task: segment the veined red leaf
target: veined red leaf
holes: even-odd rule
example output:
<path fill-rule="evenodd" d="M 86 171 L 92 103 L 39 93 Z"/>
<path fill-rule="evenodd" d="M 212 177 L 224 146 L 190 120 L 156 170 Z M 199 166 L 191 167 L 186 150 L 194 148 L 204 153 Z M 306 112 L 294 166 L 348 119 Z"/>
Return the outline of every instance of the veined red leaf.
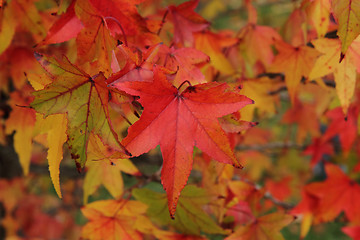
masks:
<path fill-rule="evenodd" d="M 209 62 L 210 60 L 208 56 L 202 52 L 193 48 L 180 48 L 176 49 L 173 47 L 170 48 L 162 44 L 162 53 L 165 55 L 162 60 L 164 67 L 165 67 L 176 73 L 173 83 L 175 86 L 179 86 L 184 80 L 188 80 L 191 84 L 205 83 L 206 81 L 204 76 L 196 65 L 199 64 Z"/>
<path fill-rule="evenodd" d="M 176 205 L 181 191 L 186 183 L 192 167 L 193 157 L 193 147 L 196 146 L 219 162 L 232 164 L 237 167 L 241 167 L 232 150 L 228 139 L 216 118 L 235 112 L 253 101 L 242 95 L 232 92 L 226 84 L 212 83 L 190 86 L 181 92 L 170 83 L 159 69 L 155 69 L 154 82 L 113 82 L 115 87 L 130 94 L 140 96 L 139 102 L 143 105 L 144 111 L 139 120 L 129 128 L 128 135 L 121 143 L 135 156 L 142 154 L 160 145 L 164 161 L 162 171 L 162 183 L 168 195 L 168 205 L 171 217 L 175 214 Z"/>
<path fill-rule="evenodd" d="M 78 62 L 81 64 L 88 62 L 93 63 L 96 67 L 96 72 L 101 71 L 108 77 L 111 72 L 111 60 L 112 56 L 111 52 L 116 46 L 116 41 L 111 35 L 104 18 L 100 14 L 96 8 L 91 5 L 88 1 L 82 0 L 77 0 L 75 6 L 75 12 L 76 14 L 84 24 L 84 27 L 78 35 L 76 40 L 77 44 L 78 56 Z"/>
<path fill-rule="evenodd" d="M 82 30 L 83 26 L 80 20 L 76 17 L 74 9 L 75 1 L 72 1 L 72 2 L 65 13 L 61 15 L 59 19 L 55 22 L 49 30 L 46 37 L 43 41 L 38 44 L 38 46 L 55 43 L 60 43 L 71 39 L 77 36 L 77 34 Z"/>
<path fill-rule="evenodd" d="M 178 6 L 170 6 L 169 9 L 172 15 L 172 20 L 174 24 L 174 39 L 175 43 L 181 43 L 185 46 L 192 46 L 193 42 L 193 33 L 198 32 L 206 28 L 211 24 L 202 17 L 194 11 L 200 0 L 192 0 L 183 3 Z"/>
<path fill-rule="evenodd" d="M 327 179 L 323 182 L 318 182 L 312 183 L 306 186 L 306 191 L 319 199 L 319 201 L 314 213 L 323 221 L 332 221 L 336 217 L 343 211 L 348 219 L 353 222 L 360 223 L 360 185 L 353 181 L 337 166 L 333 164 L 325 164 L 325 170 L 327 175 Z"/>

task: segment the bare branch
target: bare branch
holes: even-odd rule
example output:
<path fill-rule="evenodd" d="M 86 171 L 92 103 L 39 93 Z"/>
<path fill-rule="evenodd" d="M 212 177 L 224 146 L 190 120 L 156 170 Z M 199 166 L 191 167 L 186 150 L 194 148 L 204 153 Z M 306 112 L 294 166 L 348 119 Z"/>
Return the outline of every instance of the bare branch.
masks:
<path fill-rule="evenodd" d="M 241 150 L 239 151 L 248 150 L 261 151 L 265 150 L 278 149 L 290 148 L 295 149 L 303 149 L 307 146 L 296 144 L 298 143 L 290 142 L 271 142 L 273 143 L 263 144 L 245 145 L 240 145 L 236 146 L 236 150 Z"/>

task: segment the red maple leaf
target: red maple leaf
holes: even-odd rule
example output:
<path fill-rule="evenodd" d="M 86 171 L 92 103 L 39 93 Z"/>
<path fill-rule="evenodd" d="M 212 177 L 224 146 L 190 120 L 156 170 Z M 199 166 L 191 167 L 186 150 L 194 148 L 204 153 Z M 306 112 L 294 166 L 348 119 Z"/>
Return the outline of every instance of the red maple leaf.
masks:
<path fill-rule="evenodd" d="M 74 9 L 75 3 L 75 1 L 72 1 L 70 5 L 67 9 L 66 13 L 62 14 L 60 18 L 55 22 L 49 30 L 46 37 L 38 46 L 46 45 L 47 44 L 58 43 L 66 41 L 77 36 L 78 33 L 82 30 L 83 26 L 80 20 L 76 17 Z"/>
<path fill-rule="evenodd" d="M 313 143 L 306 148 L 303 153 L 306 155 L 312 155 L 311 161 L 310 164 L 313 167 L 319 162 L 321 161 L 324 154 L 333 155 L 334 152 L 333 147 L 329 141 L 327 141 L 320 137 L 321 138 L 315 138 L 313 139 Z"/>
<path fill-rule="evenodd" d="M 318 207 L 317 205 L 316 214 L 320 220 L 325 221 L 330 221 L 337 217 L 340 212 L 344 211 L 346 216 L 350 221 L 360 223 L 360 186 L 356 182 L 351 180 L 337 165 L 329 164 L 325 164 L 325 170 L 327 175 L 327 179 L 323 182 L 317 183 L 312 183 L 306 186 L 307 192 L 316 197 L 319 198 Z"/>
<path fill-rule="evenodd" d="M 341 146 L 345 154 L 348 154 L 356 138 L 357 134 L 357 120 L 359 113 L 359 107 L 355 105 L 349 107 L 347 117 L 345 117 L 341 108 L 339 107 L 329 111 L 326 115 L 332 120 L 327 129 L 322 139 L 328 140 L 332 138 L 337 135 L 339 135 Z"/>
<path fill-rule="evenodd" d="M 349 227 L 344 227 L 343 226 L 342 231 L 352 238 L 354 239 L 352 240 L 360 240 L 360 226 L 347 226 Z"/>
<path fill-rule="evenodd" d="M 207 28 L 211 24 L 194 11 L 198 4 L 199 0 L 192 0 L 194 1 L 189 1 L 182 4 L 178 6 L 169 6 L 169 9 L 172 15 L 172 20 L 174 24 L 174 39 L 175 43 L 181 43 L 187 46 L 191 46 L 193 42 L 193 33 L 198 32 Z"/>
<path fill-rule="evenodd" d="M 232 150 L 228 139 L 217 119 L 222 116 L 235 112 L 246 105 L 254 102 L 248 98 L 232 91 L 226 84 L 212 83 L 202 84 L 188 87 L 182 92 L 169 82 L 159 68 L 154 68 L 154 82 L 115 82 L 111 85 L 130 94 L 140 96 L 139 102 L 143 105 L 144 109 L 140 119 L 129 128 L 128 135 L 122 142 L 134 156 L 138 156 L 160 145 L 164 161 L 161 176 L 163 186 L 167 193 L 170 214 L 173 218 L 180 193 L 186 183 L 192 167 L 193 159 L 193 149 L 194 145 L 219 162 L 232 164 L 237 167 L 241 167 Z"/>

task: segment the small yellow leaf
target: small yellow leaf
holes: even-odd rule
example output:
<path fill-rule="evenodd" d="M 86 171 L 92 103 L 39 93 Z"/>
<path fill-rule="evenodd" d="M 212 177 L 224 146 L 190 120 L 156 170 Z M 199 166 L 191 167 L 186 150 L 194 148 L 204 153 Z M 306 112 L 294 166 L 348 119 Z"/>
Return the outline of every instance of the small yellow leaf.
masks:
<path fill-rule="evenodd" d="M 59 176 L 60 172 L 60 164 L 63 158 L 63 145 L 67 139 L 66 130 L 67 132 L 67 121 L 66 114 L 56 114 L 50 115 L 45 118 L 40 114 L 36 114 L 36 123 L 34 131 L 34 135 L 47 134 L 48 157 L 47 155 L 50 174 L 50 176 L 56 192 L 61 199 L 62 196 L 60 186 Z"/>
<path fill-rule="evenodd" d="M 66 132 L 67 128 L 67 120 L 65 114 L 58 114 L 54 115 L 47 116 L 48 121 L 52 122 L 53 127 L 48 133 L 47 139 L 49 147 L 48 152 L 48 157 L 47 155 L 48 160 L 50 175 L 55 189 L 59 197 L 62 198 L 62 194 L 61 194 L 59 177 L 60 171 L 60 163 L 63 158 L 63 144 L 66 142 L 67 138 Z"/>
<path fill-rule="evenodd" d="M 89 138 L 88 151 L 88 160 L 87 164 L 88 168 L 84 182 L 83 189 L 84 187 L 84 193 L 83 200 L 86 205 L 88 197 L 94 193 L 100 185 L 103 185 L 114 198 L 119 198 L 123 193 L 123 181 L 121 171 L 134 175 L 138 175 L 140 174 L 136 167 L 130 160 L 126 159 L 119 159 L 118 153 L 116 152 L 108 146 L 105 146 L 97 135 L 92 134 Z"/>
<path fill-rule="evenodd" d="M 13 109 L 10 114 L 9 118 L 6 120 L 5 125 L 6 126 L 5 133 L 8 134 L 12 134 L 13 131 L 15 131 L 14 138 L 14 147 L 19 157 L 20 163 L 22 167 L 25 176 L 29 173 L 29 169 L 31 156 L 33 131 L 35 123 L 35 112 L 31 109 L 18 106 L 25 106 L 29 104 L 26 102 L 20 92 L 16 91 L 11 94 L 11 100 L 10 104 Z"/>
<path fill-rule="evenodd" d="M 216 34 L 209 32 L 204 32 L 200 33 L 194 33 L 195 39 L 195 45 L 197 49 L 207 54 L 210 58 L 210 64 L 216 69 L 221 72 L 225 74 L 234 74 L 235 70 L 229 61 L 222 52 L 223 48 L 231 46 L 237 43 L 237 39 L 228 37 L 229 36 L 224 36 L 220 34 Z"/>
<path fill-rule="evenodd" d="M 2 8 L 4 9 L 0 9 L 0 11 L 3 11 L 3 15 L 2 19 L 0 17 L 0 21 L 2 20 L 2 22 L 0 22 L 0 55 L 1 54 L 5 51 L 10 44 L 13 37 L 15 33 L 16 24 L 10 11 L 10 7 Z"/>
<path fill-rule="evenodd" d="M 307 14 L 307 18 L 314 27 L 315 27 L 317 34 L 318 37 L 324 37 L 327 32 L 329 27 L 330 21 L 329 15 L 331 11 L 330 6 L 330 0 L 306 0 L 301 4 L 303 5 Z"/>

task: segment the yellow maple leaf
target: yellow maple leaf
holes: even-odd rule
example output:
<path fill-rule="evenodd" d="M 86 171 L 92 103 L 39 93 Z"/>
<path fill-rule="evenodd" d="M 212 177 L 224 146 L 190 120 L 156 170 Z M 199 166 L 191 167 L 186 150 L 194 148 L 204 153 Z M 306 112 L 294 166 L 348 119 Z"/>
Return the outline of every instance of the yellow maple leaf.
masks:
<path fill-rule="evenodd" d="M 33 133 L 35 122 L 35 114 L 34 110 L 27 108 L 18 106 L 25 106 L 29 104 L 19 91 L 15 91 L 10 96 L 11 100 L 10 105 L 13 109 L 10 114 L 9 118 L 5 122 L 5 134 L 12 134 L 15 130 L 14 139 L 14 147 L 19 157 L 20 163 L 22 167 L 25 176 L 29 173 L 30 162 L 31 158 L 32 144 Z"/>
<path fill-rule="evenodd" d="M 63 158 L 63 144 L 66 142 L 67 138 L 66 132 L 67 128 L 67 119 L 65 114 L 58 114 L 50 115 L 45 118 L 43 118 L 41 114 L 37 114 L 37 118 L 34 133 L 34 135 L 41 134 L 47 134 L 48 153 L 47 157 L 48 161 L 50 176 L 56 192 L 61 199 L 62 196 L 60 186 L 59 173 L 60 175 L 60 164 Z"/>
<path fill-rule="evenodd" d="M 121 156 L 111 148 L 109 146 L 105 146 L 97 135 L 91 134 L 89 140 L 88 149 L 88 164 L 87 162 L 88 170 L 84 182 L 83 189 L 84 187 L 84 195 L 83 197 L 84 203 L 87 203 L 88 197 L 94 193 L 100 185 L 104 185 L 104 186 L 114 198 L 119 198 L 123 193 L 123 181 L 121 173 L 122 171 L 129 174 L 136 175 L 140 175 L 140 173 L 133 163 L 128 159 L 120 159 Z"/>
<path fill-rule="evenodd" d="M 355 1 L 351 0 L 333 0 L 331 6 L 335 17 L 339 25 L 337 33 L 340 39 L 342 44 L 341 49 L 341 54 L 340 61 L 344 57 L 349 47 L 359 34 L 360 32 L 360 1 L 356 0 Z"/>
<path fill-rule="evenodd" d="M 315 47 L 319 52 L 324 54 L 318 58 L 314 66 L 309 75 L 309 79 L 316 79 L 324 76 L 328 74 L 333 73 L 335 78 L 336 86 L 336 91 L 340 101 L 344 114 L 346 114 L 352 98 L 354 94 L 356 79 L 356 71 L 360 71 L 360 65 L 356 64 L 360 58 L 360 56 L 358 53 L 360 49 L 360 38 L 357 38 L 352 44 L 349 48 L 346 56 L 343 61 L 339 64 L 338 57 L 342 48 L 339 39 L 317 39 L 312 42 Z"/>

